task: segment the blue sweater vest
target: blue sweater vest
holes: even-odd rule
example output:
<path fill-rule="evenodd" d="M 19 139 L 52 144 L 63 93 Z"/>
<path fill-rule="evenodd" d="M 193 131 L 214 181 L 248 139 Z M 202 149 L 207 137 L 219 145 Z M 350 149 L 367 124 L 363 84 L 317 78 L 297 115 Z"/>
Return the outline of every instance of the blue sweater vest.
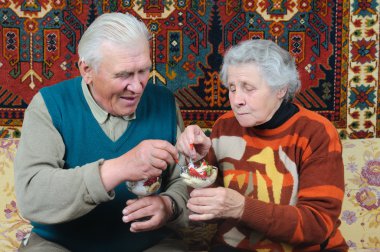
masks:
<path fill-rule="evenodd" d="M 62 136 L 65 146 L 65 169 L 75 168 L 102 158 L 109 159 L 117 157 L 128 151 L 146 139 L 163 139 L 175 144 L 176 138 L 176 117 L 174 97 L 168 89 L 152 84 L 148 84 L 136 110 L 136 119 L 131 121 L 127 129 L 118 140 L 114 142 L 105 134 L 92 114 L 81 89 L 81 78 L 75 78 L 40 90 L 54 125 Z M 33 223 L 33 231 L 46 239 L 60 244 L 72 251 L 141 251 L 155 244 L 168 235 L 170 231 L 165 228 L 153 231 L 140 233 L 133 233 L 129 232 L 130 225 L 122 222 L 122 211 L 127 200 L 137 197 L 127 190 L 125 183 L 121 183 L 115 190 L 115 199 L 97 206 L 90 213 L 75 220 L 60 224 L 48 225 Z"/>

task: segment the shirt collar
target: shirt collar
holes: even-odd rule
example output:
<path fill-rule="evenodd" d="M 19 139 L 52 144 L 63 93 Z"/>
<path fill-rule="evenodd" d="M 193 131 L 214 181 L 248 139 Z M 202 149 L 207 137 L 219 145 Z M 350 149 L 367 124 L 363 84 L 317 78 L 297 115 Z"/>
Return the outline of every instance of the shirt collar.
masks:
<path fill-rule="evenodd" d="M 89 106 L 92 113 L 99 124 L 103 124 L 108 121 L 110 117 L 114 117 L 109 113 L 107 112 L 98 105 L 92 96 L 89 90 L 88 86 L 82 78 L 81 86 L 85 99 Z M 136 114 L 134 112 L 132 115 L 124 116 L 119 118 L 123 118 L 125 120 L 131 120 L 136 118 Z"/>

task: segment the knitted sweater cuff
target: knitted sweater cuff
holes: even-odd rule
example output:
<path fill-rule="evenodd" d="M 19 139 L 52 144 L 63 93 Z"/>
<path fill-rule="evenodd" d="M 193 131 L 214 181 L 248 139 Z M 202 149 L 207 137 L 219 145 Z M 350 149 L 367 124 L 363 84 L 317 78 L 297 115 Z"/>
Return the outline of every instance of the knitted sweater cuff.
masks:
<path fill-rule="evenodd" d="M 269 230 L 271 222 L 271 218 L 273 210 L 272 206 L 264 202 L 254 199 L 246 197 L 245 200 L 245 205 L 243 213 L 239 222 L 244 224 L 257 231 L 265 234 Z"/>

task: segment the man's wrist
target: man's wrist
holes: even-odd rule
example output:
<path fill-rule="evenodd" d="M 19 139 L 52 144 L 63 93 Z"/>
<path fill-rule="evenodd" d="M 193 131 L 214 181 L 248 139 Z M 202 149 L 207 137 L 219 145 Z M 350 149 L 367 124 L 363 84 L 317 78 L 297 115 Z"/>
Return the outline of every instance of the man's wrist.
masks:
<path fill-rule="evenodd" d="M 173 197 L 168 195 L 164 195 L 168 197 L 170 201 L 171 215 L 169 219 L 168 220 L 169 222 L 175 220 L 178 216 L 179 213 L 177 204 Z"/>

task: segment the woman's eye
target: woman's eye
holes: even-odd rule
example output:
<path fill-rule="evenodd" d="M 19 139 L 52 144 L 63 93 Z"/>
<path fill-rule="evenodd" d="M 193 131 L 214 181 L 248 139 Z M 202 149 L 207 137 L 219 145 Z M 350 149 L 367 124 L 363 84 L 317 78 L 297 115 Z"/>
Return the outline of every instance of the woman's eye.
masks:
<path fill-rule="evenodd" d="M 247 85 L 245 87 L 244 85 L 244 89 L 247 91 L 253 91 L 255 88 L 253 86 Z"/>

